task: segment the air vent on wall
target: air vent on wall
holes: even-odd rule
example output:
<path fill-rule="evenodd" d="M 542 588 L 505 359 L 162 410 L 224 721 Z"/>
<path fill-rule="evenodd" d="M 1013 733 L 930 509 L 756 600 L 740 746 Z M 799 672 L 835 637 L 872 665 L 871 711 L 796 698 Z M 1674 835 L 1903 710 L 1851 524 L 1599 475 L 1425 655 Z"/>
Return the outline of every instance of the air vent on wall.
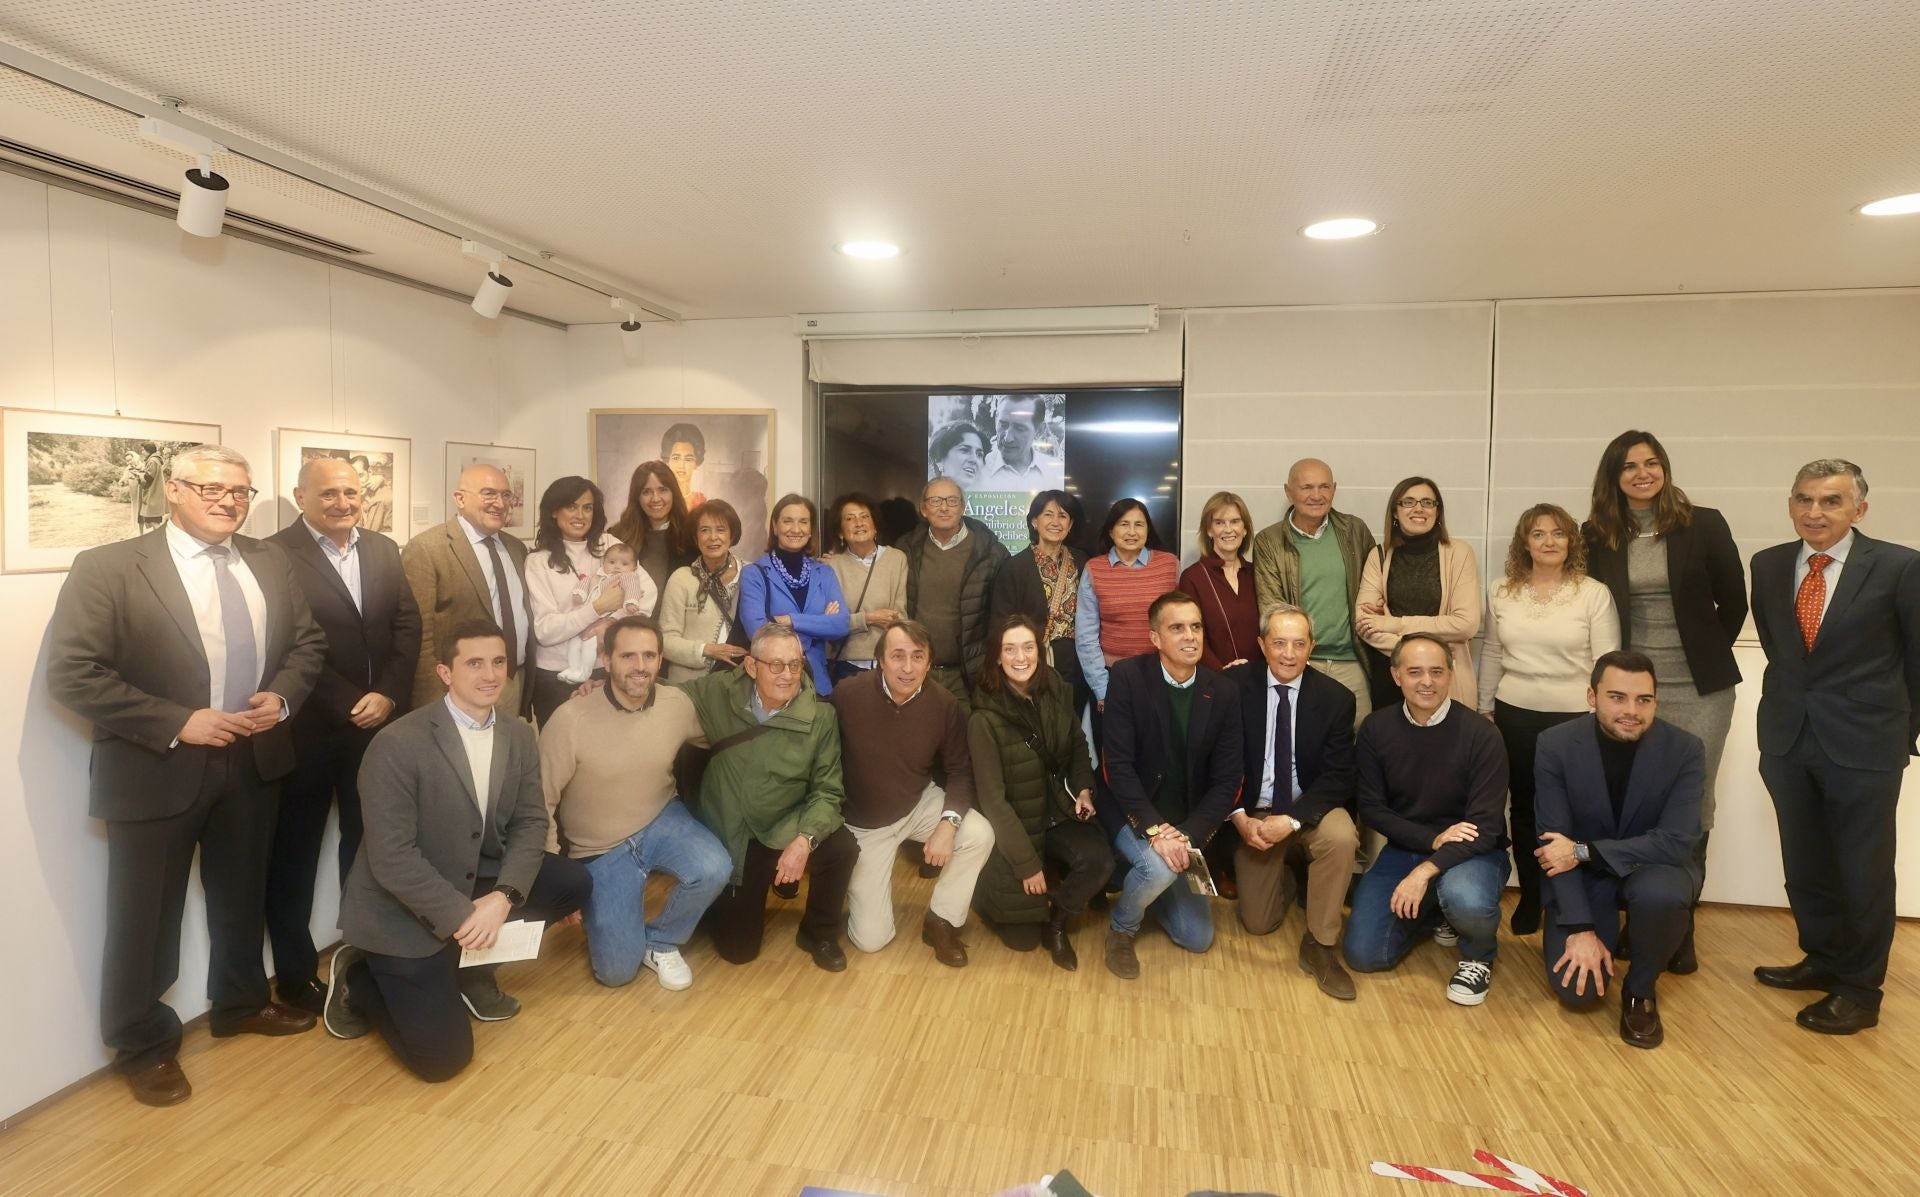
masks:
<path fill-rule="evenodd" d="M 0 158 L 88 183 L 125 195 L 159 204 L 170 209 L 178 203 L 178 192 L 154 184 L 5 138 L 0 138 Z M 241 226 L 257 233 L 296 245 L 339 256 L 365 256 L 368 251 L 229 208 L 225 218 L 228 224 Z"/>

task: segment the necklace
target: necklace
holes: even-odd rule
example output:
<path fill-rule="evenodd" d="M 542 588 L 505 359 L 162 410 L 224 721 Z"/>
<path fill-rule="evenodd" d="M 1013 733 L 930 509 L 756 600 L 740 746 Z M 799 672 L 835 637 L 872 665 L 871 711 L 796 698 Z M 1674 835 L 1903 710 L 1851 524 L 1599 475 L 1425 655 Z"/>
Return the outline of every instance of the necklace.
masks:
<path fill-rule="evenodd" d="M 790 588 L 798 589 L 809 584 L 812 561 L 810 557 L 802 555 L 800 572 L 798 578 L 789 572 L 778 554 L 769 552 L 768 556 L 772 559 L 775 569 Z"/>

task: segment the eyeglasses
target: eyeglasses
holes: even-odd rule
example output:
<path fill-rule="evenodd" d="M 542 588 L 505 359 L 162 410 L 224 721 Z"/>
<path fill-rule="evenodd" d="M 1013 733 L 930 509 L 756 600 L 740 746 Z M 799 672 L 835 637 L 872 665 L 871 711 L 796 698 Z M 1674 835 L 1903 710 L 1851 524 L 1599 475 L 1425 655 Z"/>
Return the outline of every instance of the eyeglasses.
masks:
<path fill-rule="evenodd" d="M 959 496 L 942 496 L 940 497 L 930 497 L 924 500 L 926 506 L 932 509 L 951 509 L 961 507 L 965 499 Z"/>
<path fill-rule="evenodd" d="M 177 484 L 194 492 L 207 502 L 217 502 L 230 497 L 236 502 L 243 505 L 250 504 L 259 493 L 258 489 L 250 486 L 226 486 L 215 483 L 202 484 L 176 479 Z"/>
<path fill-rule="evenodd" d="M 1431 511 L 1437 509 L 1438 505 L 1436 499 L 1426 498 L 1404 497 L 1398 503 L 1398 507 L 1402 510 L 1420 510 Z"/>
<path fill-rule="evenodd" d="M 804 667 L 804 661 L 799 659 L 787 660 L 775 660 L 753 657 L 755 661 L 772 675 L 779 676 L 790 673 L 798 675 Z"/>
<path fill-rule="evenodd" d="M 487 503 L 503 501 L 510 497 L 510 492 L 490 488 L 476 491 L 462 491 L 461 493 L 469 494 Z"/>

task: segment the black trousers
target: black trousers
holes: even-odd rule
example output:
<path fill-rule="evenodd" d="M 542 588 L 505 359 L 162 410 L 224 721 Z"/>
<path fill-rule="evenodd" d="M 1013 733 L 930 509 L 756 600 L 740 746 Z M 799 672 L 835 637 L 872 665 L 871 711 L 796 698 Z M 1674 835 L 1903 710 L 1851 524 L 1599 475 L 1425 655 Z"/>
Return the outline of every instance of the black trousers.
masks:
<path fill-rule="evenodd" d="M 1068 920 L 1077 917 L 1095 894 L 1100 893 L 1115 870 L 1115 856 L 1111 843 L 1097 821 L 1084 822 L 1063 822 L 1048 828 L 1043 839 L 1043 860 L 1047 868 L 1051 902 Z"/>
<path fill-rule="evenodd" d="M 472 1060 L 473 1048 L 472 1030 L 460 993 L 460 945 L 450 940 L 440 951 L 426 957 L 412 958 L 368 953 L 345 978 L 354 1007 L 368 1018 L 407 1068 L 426 1082 L 441 1082 L 458 1074 Z M 510 918 L 551 923 L 581 909 L 592 891 L 591 879 L 584 864 L 560 855 L 546 854 L 526 901 Z M 471 893 L 477 898 L 494 889 L 497 878 L 478 878 Z"/>
<path fill-rule="evenodd" d="M 297 768 L 283 782 L 266 879 L 265 917 L 276 977 L 283 987 L 317 979 L 317 953 L 309 931 L 320 852 L 329 810 L 338 802 L 340 838 L 337 863 L 339 879 L 343 885 L 360 843 L 363 829 L 357 780 L 360 765 L 374 732 L 349 726 L 300 744 Z"/>
<path fill-rule="evenodd" d="M 1547 729 L 1580 716 L 1584 712 L 1540 712 L 1514 706 L 1496 700 L 1494 721 L 1502 737 L 1509 766 L 1510 817 L 1509 828 L 1521 904 L 1539 909 L 1542 871 L 1532 852 L 1540 846 L 1535 813 L 1535 763 L 1537 738 Z"/>
<path fill-rule="evenodd" d="M 1668 865 L 1644 865 L 1615 885 L 1595 886 L 1601 899 L 1592 905 L 1593 928 L 1610 953 L 1616 948 L 1621 928 L 1620 909 L 1624 909 L 1632 928 L 1632 958 L 1617 985 L 1627 994 L 1643 998 L 1656 998 L 1655 984 L 1687 934 L 1692 922 L 1693 882 L 1684 869 Z M 1574 1007 L 1587 1006 L 1601 999 L 1590 982 L 1580 996 L 1552 970 L 1564 951 L 1568 933 L 1559 926 L 1552 911 L 1547 911 L 1543 926 L 1543 955 L 1550 982 L 1562 1003 Z"/>
<path fill-rule="evenodd" d="M 1797 926 L 1800 948 L 1818 970 L 1835 978 L 1833 991 L 1869 1009 L 1879 1009 L 1895 927 L 1895 858 L 1896 810 L 1903 775 L 1897 771 L 1856 769 L 1834 762 L 1805 727 L 1787 756 L 1760 755 L 1760 773 L 1775 806 L 1782 848 L 1787 893 Z"/>
<path fill-rule="evenodd" d="M 543 727 L 561 705 L 571 698 L 577 686 L 561 679 L 558 671 L 535 668 L 526 672 L 531 682 L 532 709 L 537 725 Z"/>
<path fill-rule="evenodd" d="M 265 883 L 280 784 L 259 778 L 250 745 L 210 750 L 200 793 L 184 813 L 156 820 L 107 821 L 107 919 L 101 1003 L 102 1040 L 116 1053 L 115 1067 L 130 1072 L 177 1056 L 182 1022 L 161 997 L 178 978 L 181 925 L 191 868 L 198 848 L 210 941 L 208 984 L 212 1026 L 218 1030 L 258 1012 L 270 998 L 261 954 Z"/>
<path fill-rule="evenodd" d="M 729 887 L 707 908 L 705 922 L 719 955 L 732 964 L 746 963 L 758 957 L 763 941 L 767 892 L 771 888 L 780 852 L 751 839 L 746 850 L 741 884 Z M 847 891 L 859 849 L 851 833 L 843 826 L 821 841 L 811 854 L 805 869 L 810 879 L 801 929 L 818 939 L 837 939 L 844 928 Z"/>

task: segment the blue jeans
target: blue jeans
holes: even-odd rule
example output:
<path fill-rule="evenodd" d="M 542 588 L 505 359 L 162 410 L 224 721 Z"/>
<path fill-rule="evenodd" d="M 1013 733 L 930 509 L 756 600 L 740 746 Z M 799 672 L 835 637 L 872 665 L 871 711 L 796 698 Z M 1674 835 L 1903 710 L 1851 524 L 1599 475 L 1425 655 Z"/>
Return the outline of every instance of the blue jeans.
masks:
<path fill-rule="evenodd" d="M 1149 910 L 1175 944 L 1194 953 L 1205 952 L 1211 945 L 1214 933 L 1207 898 L 1189 889 L 1183 874 L 1172 871 L 1147 841 L 1129 827 L 1123 826 L 1114 837 L 1115 849 L 1128 866 L 1121 896 L 1113 905 L 1111 925 L 1114 930 L 1137 935 Z"/>
<path fill-rule="evenodd" d="M 1431 854 L 1411 852 L 1390 844 L 1383 847 L 1356 887 L 1344 939 L 1344 952 L 1349 968 L 1366 973 L 1394 968 L 1421 939 L 1428 937 L 1443 917 L 1459 935 L 1459 955 L 1462 960 L 1490 962 L 1495 959 L 1501 894 L 1511 866 L 1505 850 L 1486 852 L 1451 867 L 1430 883 L 1417 918 L 1403 920 L 1391 911 L 1390 898 L 1397 885 Z"/>
<path fill-rule="evenodd" d="M 687 940 L 702 914 L 729 883 L 732 862 L 723 844 L 676 799 L 670 800 L 654 820 L 618 847 L 583 862 L 593 879 L 593 894 L 585 906 L 583 919 L 593 974 L 603 985 L 622 986 L 635 979 L 647 950 L 678 949 Z M 649 875 L 657 869 L 671 874 L 677 881 L 658 919 L 650 923 L 644 917 L 645 889 Z"/>

